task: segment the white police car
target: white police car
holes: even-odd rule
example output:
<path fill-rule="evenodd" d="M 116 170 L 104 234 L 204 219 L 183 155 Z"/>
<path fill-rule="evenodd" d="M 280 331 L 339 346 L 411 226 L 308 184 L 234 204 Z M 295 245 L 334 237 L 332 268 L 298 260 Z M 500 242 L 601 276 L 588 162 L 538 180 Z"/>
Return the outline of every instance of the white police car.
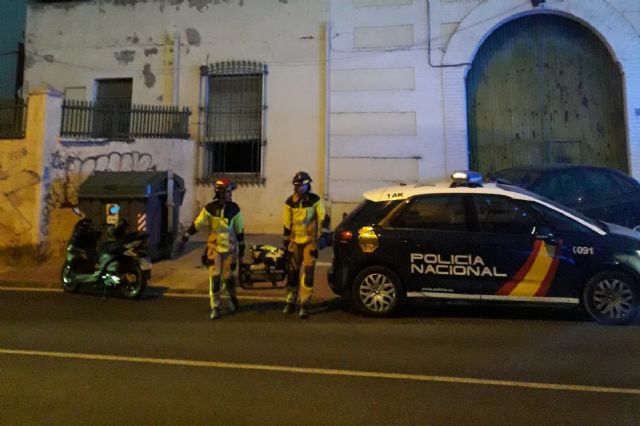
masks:
<path fill-rule="evenodd" d="M 334 233 L 334 260 L 329 272 L 329 283 L 335 293 L 350 298 L 358 310 L 365 315 L 384 316 L 391 314 L 406 298 L 422 298 L 582 305 L 596 321 L 606 324 L 625 324 L 636 318 L 640 296 L 640 233 L 624 227 L 592 220 L 563 206 L 522 189 L 494 183 L 484 184 L 480 174 L 472 172 L 455 172 L 451 183 L 436 185 L 410 185 L 381 188 L 363 193 L 365 200 L 344 219 Z"/>

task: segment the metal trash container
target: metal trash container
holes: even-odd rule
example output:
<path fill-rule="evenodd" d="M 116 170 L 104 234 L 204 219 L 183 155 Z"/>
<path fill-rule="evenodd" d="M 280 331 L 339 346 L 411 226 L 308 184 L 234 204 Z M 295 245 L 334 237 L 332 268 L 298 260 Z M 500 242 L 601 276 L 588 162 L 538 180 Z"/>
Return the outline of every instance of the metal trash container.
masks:
<path fill-rule="evenodd" d="M 129 224 L 127 232 L 139 231 L 148 233 L 148 251 L 152 260 L 170 257 L 174 242 L 177 237 L 179 222 L 179 210 L 183 200 L 185 191 L 183 178 L 169 171 L 147 171 L 133 172 L 95 172 L 82 183 L 78 190 L 78 206 L 84 213 L 102 232 L 105 237 L 107 229 L 121 219 L 126 219 Z"/>

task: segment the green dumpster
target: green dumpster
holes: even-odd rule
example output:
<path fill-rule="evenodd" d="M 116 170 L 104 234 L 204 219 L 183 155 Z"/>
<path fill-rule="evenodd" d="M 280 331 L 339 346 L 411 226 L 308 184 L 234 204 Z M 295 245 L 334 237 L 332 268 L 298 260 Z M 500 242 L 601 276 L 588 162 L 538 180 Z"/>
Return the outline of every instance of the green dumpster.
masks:
<path fill-rule="evenodd" d="M 173 245 L 178 233 L 179 210 L 183 200 L 185 191 L 183 178 L 169 171 L 95 172 L 80 185 L 78 192 L 78 207 L 101 229 L 103 236 L 106 236 L 106 230 L 120 219 L 126 219 L 129 225 L 127 232 L 141 231 L 149 234 L 148 249 L 151 259 L 155 260 L 170 257 Z"/>

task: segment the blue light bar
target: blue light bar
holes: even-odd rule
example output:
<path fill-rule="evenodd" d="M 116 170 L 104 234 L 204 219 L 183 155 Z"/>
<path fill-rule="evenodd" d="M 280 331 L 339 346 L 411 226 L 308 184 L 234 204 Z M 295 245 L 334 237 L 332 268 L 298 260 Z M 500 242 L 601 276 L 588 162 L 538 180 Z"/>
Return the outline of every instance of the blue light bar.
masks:
<path fill-rule="evenodd" d="M 474 171 L 455 171 L 451 176 L 452 180 L 456 183 L 467 184 L 472 184 L 481 185 L 483 182 L 483 176 L 480 172 Z"/>

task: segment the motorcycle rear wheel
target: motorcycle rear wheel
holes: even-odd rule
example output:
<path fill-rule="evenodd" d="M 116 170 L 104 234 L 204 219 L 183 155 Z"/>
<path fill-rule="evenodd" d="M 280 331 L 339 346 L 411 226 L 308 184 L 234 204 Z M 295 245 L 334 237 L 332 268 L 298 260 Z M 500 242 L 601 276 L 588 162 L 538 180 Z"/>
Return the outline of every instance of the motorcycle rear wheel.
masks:
<path fill-rule="evenodd" d="M 143 291 L 146 285 L 146 279 L 139 266 L 132 264 L 127 265 L 123 265 L 123 270 L 121 274 L 123 280 L 119 287 L 120 294 L 127 299 L 133 299 L 138 298 Z"/>
<path fill-rule="evenodd" d="M 65 292 L 76 292 L 78 287 L 78 282 L 76 278 L 76 273 L 72 271 L 72 266 L 70 261 L 65 261 L 61 270 L 61 281 L 62 287 Z"/>

